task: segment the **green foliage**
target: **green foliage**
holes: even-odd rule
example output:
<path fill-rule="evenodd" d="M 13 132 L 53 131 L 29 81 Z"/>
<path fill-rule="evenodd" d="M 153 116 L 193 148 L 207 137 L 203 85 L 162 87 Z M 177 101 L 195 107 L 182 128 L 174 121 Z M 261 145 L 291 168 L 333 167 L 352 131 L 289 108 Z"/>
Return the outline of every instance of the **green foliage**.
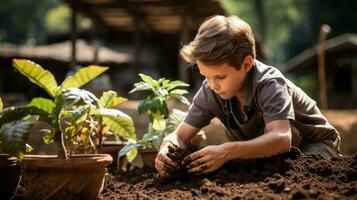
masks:
<path fill-rule="evenodd" d="M 8 153 L 9 154 L 17 157 L 21 159 L 22 158 L 24 157 L 24 152 L 28 152 L 31 148 L 27 145 L 26 144 L 27 138 L 28 140 L 29 132 L 30 128 L 33 126 L 34 122 L 29 120 L 25 121 L 21 120 L 19 121 L 7 123 L 2 126 L 1 125 L 0 134 L 0 152 Z"/>
<path fill-rule="evenodd" d="M 1 97 L 0 100 L 0 113 L 3 109 L 3 103 Z"/>
<path fill-rule="evenodd" d="M 190 105 L 189 101 L 182 95 L 188 94 L 188 91 L 184 89 L 180 89 L 180 87 L 188 87 L 189 85 L 179 80 L 173 81 L 163 78 L 156 80 L 147 75 L 139 74 L 142 80 L 139 82 L 134 84 L 134 88 L 129 93 L 140 91 L 150 91 L 150 93 L 145 100 L 140 101 L 138 108 L 139 115 L 144 113 L 148 114 L 150 123 L 149 124 L 148 131 L 141 140 L 134 137 L 129 140 L 127 145 L 120 150 L 118 157 L 126 155 L 130 163 L 138 154 L 138 149 L 142 149 L 150 147 L 154 147 L 159 148 L 164 137 L 175 130 L 185 117 L 185 113 L 177 109 L 173 109 L 172 113 L 169 113 L 167 102 L 171 97 L 186 105 Z"/>
<path fill-rule="evenodd" d="M 299 87 L 311 97 L 316 98 L 317 98 L 316 93 L 317 95 L 317 86 L 316 81 L 317 79 L 316 74 L 312 74 L 310 73 L 300 77 L 288 76 L 286 77 L 290 80 L 296 85 Z"/>
<path fill-rule="evenodd" d="M 59 87 L 53 75 L 53 74 L 35 63 L 28 60 L 14 59 L 12 64 L 17 70 L 28 78 L 32 82 L 36 84 L 48 92 L 52 99 L 42 98 L 34 98 L 28 106 L 5 109 L 0 115 L 0 125 L 17 120 L 29 115 L 38 116 L 40 120 L 44 120 L 50 124 L 52 128 L 41 130 L 43 134 L 43 139 L 46 144 L 54 142 L 60 143 L 64 142 L 65 146 L 63 150 L 64 156 L 60 157 L 66 157 L 66 151 L 71 154 L 78 152 L 88 153 L 95 152 L 97 146 L 101 146 L 95 142 L 94 138 L 98 138 L 101 142 L 103 135 L 102 131 L 104 126 L 115 133 L 120 136 L 134 137 L 135 131 L 132 119 L 127 115 L 120 111 L 112 108 L 127 100 L 125 98 L 119 97 L 117 93 L 113 91 L 105 92 L 100 99 L 88 91 L 79 88 L 97 77 L 107 70 L 107 67 L 93 66 L 84 67 L 72 76 L 67 77 Z M 58 138 L 64 139 L 64 141 L 58 141 Z M 58 134 L 63 136 L 57 137 Z"/>

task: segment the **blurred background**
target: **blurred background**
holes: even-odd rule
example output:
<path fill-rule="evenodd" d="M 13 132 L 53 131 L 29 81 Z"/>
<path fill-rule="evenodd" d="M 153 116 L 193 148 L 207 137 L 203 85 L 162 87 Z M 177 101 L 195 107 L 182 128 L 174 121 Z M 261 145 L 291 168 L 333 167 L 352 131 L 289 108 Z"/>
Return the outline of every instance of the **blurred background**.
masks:
<path fill-rule="evenodd" d="M 0 0 L 0 95 L 3 99 L 5 106 L 23 104 L 35 96 L 46 96 L 42 89 L 28 82 L 20 73 L 15 73 L 11 65 L 11 58 L 28 58 L 54 73 L 59 83 L 68 75 L 83 66 L 94 64 L 108 66 L 111 70 L 86 87 L 95 93 L 110 89 L 117 91 L 120 95 L 133 100 L 141 98 L 135 94 L 128 94 L 134 83 L 139 81 L 138 73 L 145 73 L 156 78 L 163 77 L 183 80 L 191 85 L 191 95 L 199 88 L 202 78 L 194 69 L 190 69 L 179 57 L 181 47 L 193 39 L 198 27 L 207 17 L 218 14 L 225 15 L 236 15 L 245 20 L 251 25 L 256 37 L 258 59 L 279 68 L 283 73 L 315 99 L 325 114 L 351 144 L 352 147 L 343 147 L 344 152 L 357 152 L 357 146 L 353 142 L 357 134 L 357 14 L 356 16 L 357 1 L 349 0 L 332 1 L 328 0 L 207 0 Z"/>

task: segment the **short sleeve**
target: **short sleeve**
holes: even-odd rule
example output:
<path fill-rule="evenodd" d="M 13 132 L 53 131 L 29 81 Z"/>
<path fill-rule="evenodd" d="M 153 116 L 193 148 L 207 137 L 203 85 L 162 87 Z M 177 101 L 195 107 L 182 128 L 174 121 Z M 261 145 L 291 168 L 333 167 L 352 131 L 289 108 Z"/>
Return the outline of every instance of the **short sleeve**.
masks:
<path fill-rule="evenodd" d="M 201 128 L 209 124 L 212 118 L 214 118 L 214 115 L 211 109 L 217 106 L 211 104 L 215 104 L 214 99 L 214 98 L 211 91 L 203 84 L 202 86 L 196 94 L 193 99 L 193 101 L 190 107 L 189 108 L 188 113 L 184 121 L 185 122 L 197 128 Z"/>
<path fill-rule="evenodd" d="M 283 79 L 278 78 L 276 79 L 272 79 L 262 84 L 258 91 L 257 96 L 258 107 L 260 108 L 263 117 L 266 124 L 272 121 L 277 120 L 287 119 L 291 120 L 295 120 L 295 117 L 293 105 L 292 98 L 289 92 L 288 87 L 286 83 Z"/>

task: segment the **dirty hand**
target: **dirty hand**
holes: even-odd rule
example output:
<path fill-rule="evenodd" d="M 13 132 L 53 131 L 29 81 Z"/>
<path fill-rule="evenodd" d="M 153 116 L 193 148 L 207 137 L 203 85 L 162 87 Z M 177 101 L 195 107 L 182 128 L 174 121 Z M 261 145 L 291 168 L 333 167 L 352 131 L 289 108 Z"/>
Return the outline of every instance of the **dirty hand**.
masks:
<path fill-rule="evenodd" d="M 173 144 L 167 141 L 168 142 L 163 143 L 161 147 L 155 160 L 155 167 L 161 176 L 166 176 L 170 175 L 166 172 L 169 170 L 170 172 L 171 170 L 174 171 L 178 169 L 178 164 L 170 159 L 167 155 L 167 154 L 169 151 L 169 146 L 172 145 L 173 147 Z"/>
<path fill-rule="evenodd" d="M 181 149 L 185 148 L 185 146 L 183 142 L 178 140 L 177 138 L 171 137 L 170 139 L 164 140 L 161 146 L 157 156 L 155 160 L 155 167 L 161 176 L 170 176 L 169 172 L 173 172 L 179 169 L 179 164 L 173 161 L 167 156 L 170 149 L 183 148 Z"/>
<path fill-rule="evenodd" d="M 212 145 L 201 149 L 201 150 L 195 152 L 186 157 L 183 161 L 183 165 L 185 165 L 189 172 L 192 173 L 199 175 L 202 174 L 206 174 L 214 171 L 221 167 L 226 161 L 227 163 L 226 155 L 227 153 L 224 148 L 220 145 Z"/>

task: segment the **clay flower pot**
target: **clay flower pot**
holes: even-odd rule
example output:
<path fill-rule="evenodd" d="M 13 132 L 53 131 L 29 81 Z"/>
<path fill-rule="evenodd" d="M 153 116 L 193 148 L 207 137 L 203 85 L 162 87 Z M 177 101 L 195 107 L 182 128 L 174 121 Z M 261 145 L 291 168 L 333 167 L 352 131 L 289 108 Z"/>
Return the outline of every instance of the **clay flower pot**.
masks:
<path fill-rule="evenodd" d="M 148 148 L 144 149 L 141 149 L 140 148 L 139 153 L 143 161 L 144 165 L 148 166 L 152 168 L 156 167 L 155 166 L 155 159 L 157 155 L 158 151 L 156 148 Z"/>
<path fill-rule="evenodd" d="M 19 165 L 17 165 L 17 159 L 16 157 L 12 157 L 7 154 L 0 154 L 0 190 L 1 198 L 4 199 L 11 199 L 12 196 L 16 193 L 18 185 L 20 181 L 21 175 L 21 169 Z"/>
<path fill-rule="evenodd" d="M 86 155 L 74 155 L 69 157 L 69 159 L 60 159 L 54 155 L 27 155 L 21 162 L 23 170 L 23 184 L 27 191 L 28 199 L 96 199 L 104 183 L 104 176 L 106 172 L 106 166 L 112 162 L 112 157 L 107 154 L 88 154 Z"/>
<path fill-rule="evenodd" d="M 125 168 L 127 167 L 122 165 L 126 165 L 130 164 L 126 161 L 126 157 L 121 157 L 119 162 L 121 163 L 121 166 L 118 166 L 118 154 L 121 149 L 125 146 L 122 141 L 104 141 L 103 144 L 102 149 L 102 153 L 110 154 L 114 159 L 114 162 L 108 167 L 115 170 L 117 167 L 121 168 Z M 152 147 L 153 148 L 140 149 L 138 150 L 139 156 L 139 157 L 134 165 L 139 167 L 143 167 L 144 165 L 149 167 L 154 168 L 154 163 L 158 152 L 157 149 Z"/>

